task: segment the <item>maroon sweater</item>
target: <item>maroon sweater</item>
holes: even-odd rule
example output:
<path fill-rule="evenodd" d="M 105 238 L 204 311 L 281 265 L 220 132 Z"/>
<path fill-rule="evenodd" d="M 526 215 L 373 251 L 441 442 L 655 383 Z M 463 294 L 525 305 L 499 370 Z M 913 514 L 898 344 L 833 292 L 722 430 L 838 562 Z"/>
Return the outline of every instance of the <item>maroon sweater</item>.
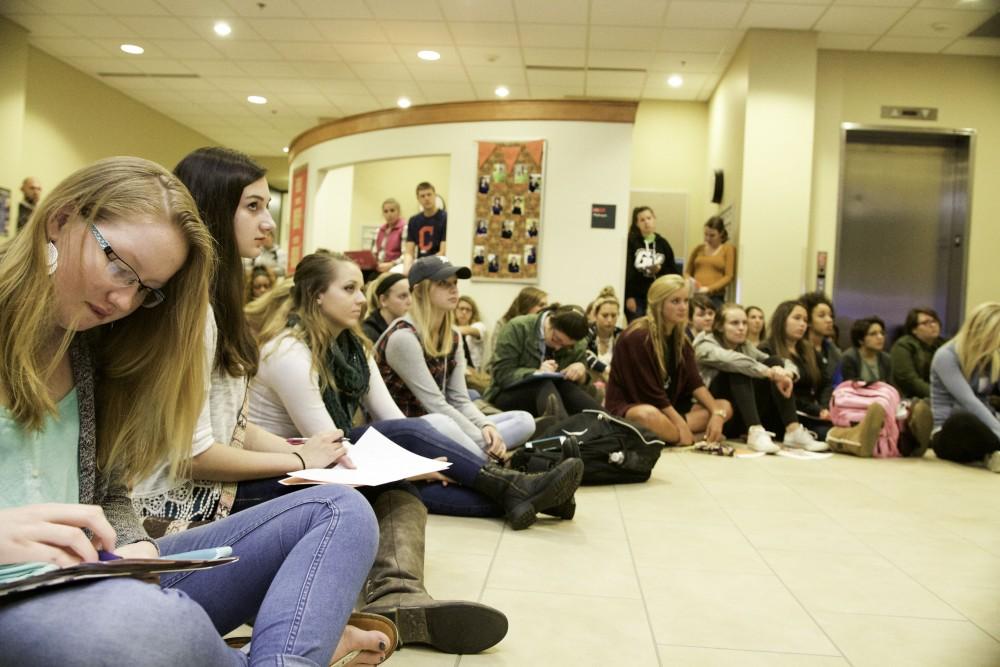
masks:
<path fill-rule="evenodd" d="M 641 328 L 632 328 L 620 335 L 614 349 L 610 375 L 606 390 L 605 409 L 613 415 L 624 417 L 629 409 L 640 404 L 649 404 L 661 410 L 669 406 L 687 402 L 695 389 L 704 386 L 698 370 L 693 349 L 688 340 L 684 342 L 680 364 L 670 371 L 669 383 L 664 383 L 660 376 L 654 349 L 648 330 Z"/>

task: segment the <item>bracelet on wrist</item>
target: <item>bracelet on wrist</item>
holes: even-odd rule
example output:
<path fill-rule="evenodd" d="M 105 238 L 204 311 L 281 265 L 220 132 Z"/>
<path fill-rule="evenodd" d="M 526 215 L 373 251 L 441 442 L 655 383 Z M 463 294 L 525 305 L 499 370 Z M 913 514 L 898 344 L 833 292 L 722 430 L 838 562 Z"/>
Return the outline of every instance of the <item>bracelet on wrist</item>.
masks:
<path fill-rule="evenodd" d="M 304 470 L 306 469 L 306 464 L 303 457 L 300 454 L 296 452 L 292 452 L 292 454 L 298 458 L 301 464 L 301 469 Z"/>

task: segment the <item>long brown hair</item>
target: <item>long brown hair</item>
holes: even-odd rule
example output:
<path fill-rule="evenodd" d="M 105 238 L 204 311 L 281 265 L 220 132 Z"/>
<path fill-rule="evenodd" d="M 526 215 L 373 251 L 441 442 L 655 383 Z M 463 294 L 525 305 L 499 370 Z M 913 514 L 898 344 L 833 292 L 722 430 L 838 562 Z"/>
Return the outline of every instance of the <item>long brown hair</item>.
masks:
<path fill-rule="evenodd" d="M 430 291 L 435 283 L 433 279 L 427 279 L 420 282 L 412 288 L 413 300 L 410 313 L 425 353 L 432 357 L 447 357 L 451 352 L 454 345 L 454 311 L 442 311 L 431 304 Z M 440 318 L 439 324 L 434 327 L 434 322 Z"/>
<path fill-rule="evenodd" d="M 526 314 L 533 308 L 542 303 L 549 296 L 545 291 L 535 287 L 529 286 L 522 289 L 515 298 L 506 312 L 501 319 L 504 322 L 508 322 L 515 317 Z"/>
<path fill-rule="evenodd" d="M 55 187 L 37 209 L 27 227 L 0 249 L 0 383 L 7 394 L 12 416 L 22 429 L 36 432 L 43 427 L 45 416 L 56 411 L 47 389 L 53 362 L 52 350 L 47 348 L 56 325 L 53 305 L 56 294 L 46 266 L 46 225 L 55 215 L 81 219 L 81 225 L 115 219 L 132 225 L 135 218 L 151 217 L 177 224 L 188 244 L 186 261 L 164 287 L 165 301 L 153 309 L 140 308 L 127 317 L 91 332 L 98 372 L 96 389 L 97 431 L 97 465 L 102 474 L 116 476 L 131 484 L 145 478 L 166 460 L 171 475 L 179 475 L 190 460 L 190 442 L 203 402 L 205 385 L 203 339 L 210 278 L 214 262 L 212 240 L 197 214 L 197 208 L 185 187 L 163 167 L 139 158 L 115 156 L 76 171 Z M 76 332 L 68 330 L 54 359 L 60 359 Z"/>
<path fill-rule="evenodd" d="M 667 274 L 656 279 L 649 288 L 647 299 L 648 303 L 646 315 L 633 321 L 628 330 L 643 329 L 648 330 L 661 379 L 664 383 L 681 360 L 684 346 L 689 344 L 685 335 L 683 323 L 675 325 L 670 333 L 666 333 L 667 326 L 663 319 L 662 308 L 664 302 L 676 292 L 687 287 L 687 280 L 682 276 L 674 274 Z M 672 351 L 673 367 L 668 368 L 665 351 Z"/>
<path fill-rule="evenodd" d="M 807 319 L 809 311 L 806 304 L 798 300 L 789 300 L 781 303 L 775 308 L 768 326 L 770 331 L 767 338 L 767 344 L 771 352 L 776 356 L 787 359 L 792 359 L 800 368 L 801 373 L 813 384 L 818 383 L 821 377 L 820 371 L 813 346 L 809 343 L 807 334 L 797 341 L 794 346 L 794 356 L 789 353 L 790 342 L 786 333 L 786 322 L 795 307 L 801 307 L 807 312 Z"/>

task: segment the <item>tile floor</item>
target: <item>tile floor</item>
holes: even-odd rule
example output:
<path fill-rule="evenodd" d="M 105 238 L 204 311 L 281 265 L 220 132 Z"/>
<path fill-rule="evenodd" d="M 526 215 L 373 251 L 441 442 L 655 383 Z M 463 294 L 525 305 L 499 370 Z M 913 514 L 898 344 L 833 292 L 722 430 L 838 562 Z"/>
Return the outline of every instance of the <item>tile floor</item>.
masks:
<path fill-rule="evenodd" d="M 577 494 L 578 514 L 573 522 L 542 520 L 529 530 L 513 533 L 498 521 L 431 516 L 428 528 L 427 584 L 435 597 L 479 600 L 502 609 L 511 620 L 508 638 L 488 652 L 474 656 L 450 656 L 408 646 L 391 658 L 394 667 L 597 665 L 641 667 L 654 665 L 709 666 L 1000 666 L 1000 475 L 936 460 L 862 460 L 842 455 L 816 462 L 782 458 L 728 459 L 687 451 L 666 450 L 648 484 L 584 488 Z"/>

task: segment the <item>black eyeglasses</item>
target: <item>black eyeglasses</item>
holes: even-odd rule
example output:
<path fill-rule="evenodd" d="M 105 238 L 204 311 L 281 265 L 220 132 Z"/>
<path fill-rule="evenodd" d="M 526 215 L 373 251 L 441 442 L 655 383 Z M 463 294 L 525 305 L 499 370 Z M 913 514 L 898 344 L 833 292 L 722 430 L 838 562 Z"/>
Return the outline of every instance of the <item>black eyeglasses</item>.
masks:
<path fill-rule="evenodd" d="M 118 256 L 93 223 L 89 223 L 90 230 L 102 250 L 108 259 L 107 271 L 112 283 L 124 288 L 138 286 L 135 299 L 142 299 L 141 305 L 146 308 L 152 308 L 162 303 L 165 299 L 165 295 L 161 290 L 147 286 L 139 278 L 137 272 Z"/>

